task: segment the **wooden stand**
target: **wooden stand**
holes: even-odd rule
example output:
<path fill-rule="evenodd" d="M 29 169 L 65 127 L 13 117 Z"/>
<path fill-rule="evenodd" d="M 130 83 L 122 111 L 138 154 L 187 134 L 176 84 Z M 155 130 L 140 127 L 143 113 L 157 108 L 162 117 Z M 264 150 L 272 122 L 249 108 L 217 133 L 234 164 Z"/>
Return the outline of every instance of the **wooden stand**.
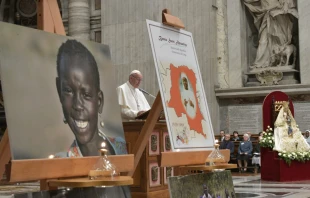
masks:
<path fill-rule="evenodd" d="M 205 165 L 207 156 L 212 152 L 210 151 L 181 152 L 161 152 L 160 158 L 158 163 L 160 167 L 173 167 L 179 170 L 177 175 L 180 174 L 188 174 L 188 171 L 195 171 L 199 170 L 204 171 L 209 171 L 214 169 L 218 169 L 237 168 L 237 165 L 226 164 L 229 160 L 229 150 L 223 152 L 226 154 L 225 161 L 226 163 L 213 166 L 206 167 Z M 161 112 L 163 109 L 163 101 L 161 100 L 160 91 L 156 97 L 154 103 L 139 135 L 133 146 L 132 152 L 131 153 L 135 155 L 134 170 L 135 170 L 148 143 L 150 136 L 153 131 Z M 164 9 L 162 12 L 162 22 L 167 25 L 171 26 L 175 28 L 184 28 L 184 24 L 180 19 L 176 17 L 171 15 L 168 9 Z M 144 194 L 137 194 L 136 196 L 132 192 L 133 198 L 138 197 L 160 197 L 164 198 L 169 197 L 168 189 L 164 190 L 161 188 L 153 187 L 154 191 L 150 192 L 149 186 L 147 186 Z M 141 176 L 140 174 L 141 180 L 148 180 L 145 182 L 148 182 L 150 175 L 146 174 Z M 130 172 L 128 175 L 132 176 L 134 172 Z M 141 163 L 141 164 L 145 165 L 145 162 Z M 178 171 L 174 171 L 175 174 Z M 145 170 L 145 172 L 149 170 Z M 139 174 L 135 174 L 139 176 Z M 142 166 L 145 167 L 149 166 Z"/>
<path fill-rule="evenodd" d="M 70 187 L 80 187 L 103 186 L 129 185 L 133 183 L 132 177 L 125 176 L 109 177 L 99 179 L 91 180 L 87 177 L 89 172 L 100 157 L 67 158 L 57 159 L 44 159 L 22 160 L 13 160 L 9 162 L 11 157 L 9 142 L 8 132 L 7 129 L 0 144 L 0 174 L 3 174 L 5 165 L 8 161 L 9 163 L 6 167 L 6 180 L 10 182 L 15 182 L 35 181 L 40 180 L 40 184 L 41 190 L 45 190 L 54 189 L 59 186 Z M 38 29 L 65 36 L 65 32 L 58 6 L 56 0 L 38 0 L 37 4 L 38 8 Z M 134 155 L 115 155 L 113 156 L 109 156 L 111 163 L 115 165 L 120 173 L 124 173 L 133 172 L 134 164 Z M 81 177 L 79 178 L 73 178 L 75 177 Z"/>

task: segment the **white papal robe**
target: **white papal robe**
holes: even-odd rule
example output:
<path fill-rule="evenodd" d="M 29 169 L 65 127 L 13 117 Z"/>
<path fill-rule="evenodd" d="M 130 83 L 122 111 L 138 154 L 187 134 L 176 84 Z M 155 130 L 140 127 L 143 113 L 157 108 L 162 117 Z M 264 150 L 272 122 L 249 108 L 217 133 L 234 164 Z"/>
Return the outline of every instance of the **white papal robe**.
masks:
<path fill-rule="evenodd" d="M 150 106 L 142 92 L 137 88 L 134 88 L 127 80 L 127 82 L 117 88 L 118 100 L 121 110 L 122 120 L 125 121 L 134 120 L 137 115 L 139 111 L 148 111 L 150 108 Z"/>

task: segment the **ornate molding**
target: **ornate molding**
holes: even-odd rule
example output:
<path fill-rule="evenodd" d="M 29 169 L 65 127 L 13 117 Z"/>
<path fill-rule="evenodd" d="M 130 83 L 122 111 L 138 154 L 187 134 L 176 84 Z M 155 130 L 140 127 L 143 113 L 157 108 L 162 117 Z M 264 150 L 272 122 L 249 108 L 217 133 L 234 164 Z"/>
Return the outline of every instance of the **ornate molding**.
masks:
<path fill-rule="evenodd" d="M 258 73 L 255 75 L 257 80 L 262 84 L 259 85 L 264 86 L 278 85 L 279 83 L 279 81 L 281 81 L 283 77 L 283 73 L 279 71 L 271 70 L 267 70 L 269 69 L 262 71 Z"/>

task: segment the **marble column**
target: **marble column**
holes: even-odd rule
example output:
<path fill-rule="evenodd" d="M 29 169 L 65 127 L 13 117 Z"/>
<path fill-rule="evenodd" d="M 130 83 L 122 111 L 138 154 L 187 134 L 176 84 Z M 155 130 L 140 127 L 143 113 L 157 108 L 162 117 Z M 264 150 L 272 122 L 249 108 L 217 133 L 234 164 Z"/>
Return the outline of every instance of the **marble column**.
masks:
<path fill-rule="evenodd" d="M 309 79 L 310 73 L 310 42 L 309 38 L 310 32 L 310 2 L 309 0 L 298 0 L 297 2 L 299 18 L 298 20 L 299 26 L 299 48 L 300 72 L 300 76 L 301 84 L 310 84 L 310 77 Z"/>
<path fill-rule="evenodd" d="M 84 39 L 89 40 L 90 38 L 90 10 L 89 1 L 87 0 L 69 0 L 68 11 L 68 30 L 69 36 L 71 36 L 77 39 Z"/>
<path fill-rule="evenodd" d="M 229 72 L 228 63 L 227 58 L 228 60 L 228 53 L 227 55 L 228 50 L 227 37 L 227 11 L 226 13 L 227 7 L 227 0 L 217 0 L 217 13 L 216 17 L 217 25 L 217 53 L 218 73 L 218 84 L 219 88 L 229 88 Z"/>
<path fill-rule="evenodd" d="M 243 21 L 244 19 L 243 15 L 244 11 L 242 8 L 241 1 L 235 1 L 227 0 L 227 13 L 228 35 L 228 49 L 229 81 L 229 88 L 239 88 L 243 87 L 242 79 L 243 79 L 242 73 L 243 71 L 243 67 L 246 63 L 243 57 L 246 57 L 245 48 L 245 29 Z"/>

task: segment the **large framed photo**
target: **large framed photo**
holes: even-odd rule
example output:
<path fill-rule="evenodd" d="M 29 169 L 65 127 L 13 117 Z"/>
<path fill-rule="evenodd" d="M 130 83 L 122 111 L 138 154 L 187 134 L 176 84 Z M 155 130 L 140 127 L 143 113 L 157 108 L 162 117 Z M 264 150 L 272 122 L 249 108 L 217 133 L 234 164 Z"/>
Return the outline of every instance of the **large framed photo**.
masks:
<path fill-rule="evenodd" d="M 199 66 L 192 36 L 190 32 L 169 27 L 159 23 L 147 20 L 147 25 L 159 84 L 161 96 L 165 113 L 166 120 L 173 151 L 178 150 L 203 150 L 212 149 L 214 145 L 214 136 L 207 103 L 206 96 L 204 90 Z"/>
<path fill-rule="evenodd" d="M 117 101 L 116 86 L 114 79 L 114 69 L 110 59 L 110 51 L 108 46 L 88 41 L 79 41 L 72 38 L 5 23 L 0 23 L 0 56 L 1 78 L 12 157 L 13 160 L 46 158 L 52 155 L 56 157 L 78 157 L 98 155 L 98 150 L 102 145 L 106 146 L 110 154 L 127 154 L 119 106 Z"/>

